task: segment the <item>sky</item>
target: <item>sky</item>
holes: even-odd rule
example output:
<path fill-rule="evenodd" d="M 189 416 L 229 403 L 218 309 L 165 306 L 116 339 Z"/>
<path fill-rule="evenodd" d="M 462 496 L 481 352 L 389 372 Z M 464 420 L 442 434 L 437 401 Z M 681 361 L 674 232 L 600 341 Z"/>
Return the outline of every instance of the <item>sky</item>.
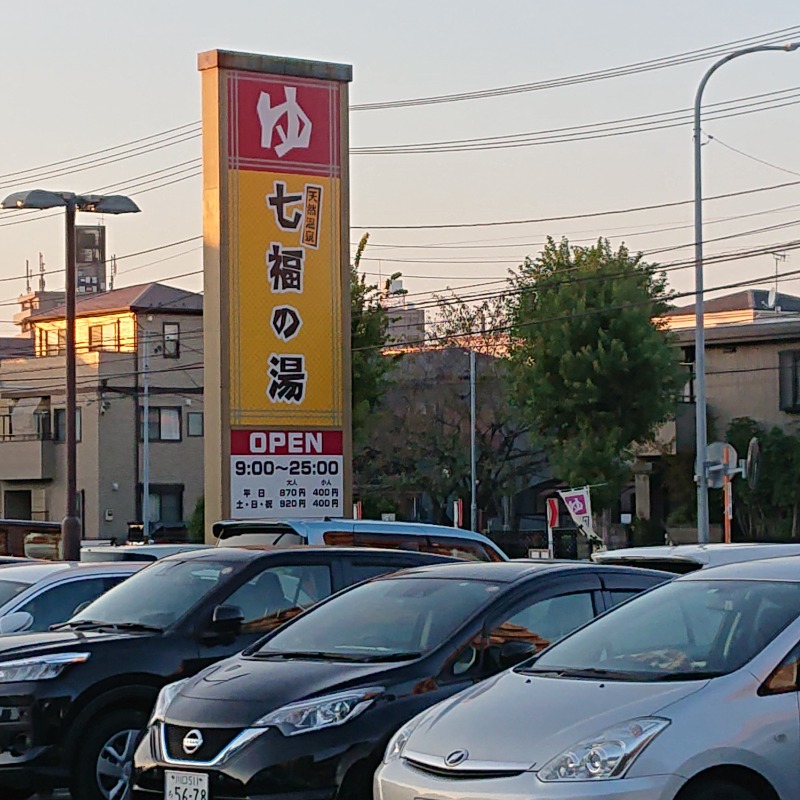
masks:
<path fill-rule="evenodd" d="M 0 20 L 3 68 L 0 72 L 0 195 L 28 188 L 68 190 L 125 189 L 141 206 L 142 214 L 107 218 L 108 251 L 118 258 L 117 286 L 155 280 L 202 291 L 202 253 L 199 240 L 163 247 L 202 234 L 198 139 L 191 124 L 200 121 L 200 76 L 196 69 L 197 52 L 216 48 L 352 64 L 351 105 L 453 94 L 557 79 L 718 46 L 796 26 L 800 39 L 800 13 L 795 0 L 603 0 L 507 0 L 503 3 L 339 0 L 292 3 L 273 0 L 118 0 L 114 2 L 16 3 L 4 0 Z M 603 235 L 663 265 L 679 267 L 692 256 L 692 203 L 650 210 L 516 225 L 423 229 L 413 227 L 576 216 L 691 200 L 693 189 L 691 125 L 531 146 L 462 152 L 365 154 L 357 149 L 510 135 L 595 124 L 691 109 L 697 84 L 712 58 L 631 75 L 497 97 L 408 108 L 351 111 L 351 243 L 368 230 L 372 236 L 362 265 L 374 280 L 401 271 L 410 301 L 425 306 L 434 294 L 479 284 L 493 290 L 526 255 L 535 256 L 547 235 L 585 244 Z M 704 122 L 703 164 L 705 196 L 748 191 L 741 196 L 704 202 L 706 255 L 755 248 L 770 251 L 756 257 L 706 265 L 708 290 L 742 280 L 767 289 L 774 284 L 775 252 L 787 253 L 779 264 L 781 291 L 800 293 L 800 251 L 782 250 L 784 243 L 800 239 L 800 184 L 753 193 L 749 190 L 800 181 L 800 51 L 751 54 L 721 68 L 708 85 L 705 103 L 732 103 L 756 111 L 754 95 L 775 107 Z M 0 333 L 13 334 L 14 301 L 25 288 L 25 260 L 36 266 L 43 253 L 49 290 L 63 287 L 63 213 L 0 211 Z M 108 151 L 118 160 L 85 168 L 49 165 L 144 138 L 152 147 L 144 153 L 127 148 Z M 670 287 L 679 292 L 693 291 L 693 269 L 670 269 Z M 79 222 L 89 225 L 98 218 L 84 213 Z"/>

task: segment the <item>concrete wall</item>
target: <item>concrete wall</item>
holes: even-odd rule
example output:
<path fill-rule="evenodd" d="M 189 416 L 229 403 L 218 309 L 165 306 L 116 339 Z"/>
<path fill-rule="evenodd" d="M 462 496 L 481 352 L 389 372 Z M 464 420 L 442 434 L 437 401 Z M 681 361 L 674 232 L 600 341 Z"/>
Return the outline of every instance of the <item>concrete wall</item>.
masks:
<path fill-rule="evenodd" d="M 789 342 L 748 344 L 734 344 L 724 347 L 706 347 L 706 379 L 708 406 L 714 422 L 718 439 L 723 437 L 730 421 L 734 418 L 746 416 L 754 418 L 769 427 L 776 426 L 787 428 L 800 421 L 800 415 L 786 413 L 780 410 L 779 373 L 778 353 L 783 350 L 800 349 L 800 341 L 795 345 Z"/>

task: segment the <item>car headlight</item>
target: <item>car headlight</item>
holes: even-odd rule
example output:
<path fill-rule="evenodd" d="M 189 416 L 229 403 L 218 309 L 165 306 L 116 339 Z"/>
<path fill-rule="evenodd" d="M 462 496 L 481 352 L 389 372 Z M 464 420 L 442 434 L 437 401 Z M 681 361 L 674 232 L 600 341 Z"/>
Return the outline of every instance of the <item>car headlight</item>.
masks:
<path fill-rule="evenodd" d="M 400 758 L 413 732 L 416 728 L 425 712 L 414 718 L 396 732 L 390 740 L 385 751 L 383 759 L 383 763 L 388 763 Z"/>
<path fill-rule="evenodd" d="M 544 781 L 581 781 L 597 779 L 611 779 L 621 777 L 641 751 L 662 731 L 670 724 L 669 720 L 657 717 L 646 717 L 633 719 L 607 729 L 596 736 L 582 740 L 544 765 L 537 776 Z"/>
<path fill-rule="evenodd" d="M 252 724 L 252 728 L 276 727 L 286 736 L 294 735 L 341 725 L 356 717 L 369 707 L 384 690 L 380 686 L 341 692 L 287 705 L 260 718 Z"/>
<path fill-rule="evenodd" d="M 90 653 L 58 653 L 0 663 L 0 683 L 5 683 L 46 680 L 57 678 L 69 665 L 86 662 L 90 656 Z"/>
<path fill-rule="evenodd" d="M 167 710 L 172 701 L 184 685 L 189 679 L 185 678 L 168 684 L 163 687 L 159 693 L 152 713 L 148 725 L 149 726 L 159 721 L 163 721 Z"/>

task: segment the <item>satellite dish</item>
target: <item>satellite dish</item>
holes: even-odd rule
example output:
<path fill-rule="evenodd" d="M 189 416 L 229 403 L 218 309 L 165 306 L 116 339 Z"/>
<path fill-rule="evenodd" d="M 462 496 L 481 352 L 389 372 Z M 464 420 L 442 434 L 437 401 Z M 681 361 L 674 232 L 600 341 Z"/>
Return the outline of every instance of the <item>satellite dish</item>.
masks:
<path fill-rule="evenodd" d="M 757 487 L 759 476 L 760 448 L 759 441 L 754 436 L 750 441 L 748 446 L 747 457 L 745 464 L 745 474 L 749 488 L 753 490 Z"/>
<path fill-rule="evenodd" d="M 777 292 L 775 287 L 771 287 L 769 291 L 767 303 L 768 308 L 774 309 L 777 301 Z"/>

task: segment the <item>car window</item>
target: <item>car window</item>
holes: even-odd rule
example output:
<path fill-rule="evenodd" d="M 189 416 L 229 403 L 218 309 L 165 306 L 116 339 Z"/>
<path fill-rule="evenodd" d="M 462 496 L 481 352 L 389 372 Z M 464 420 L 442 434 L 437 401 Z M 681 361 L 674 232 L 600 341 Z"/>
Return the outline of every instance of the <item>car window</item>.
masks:
<path fill-rule="evenodd" d="M 644 589 L 612 589 L 608 591 L 610 603 L 610 607 L 618 605 L 639 594 Z"/>
<path fill-rule="evenodd" d="M 499 585 L 485 581 L 423 577 L 387 577 L 355 586 L 279 631 L 259 648 L 259 655 L 267 656 L 274 652 L 323 652 L 351 660 L 366 659 L 370 660 L 391 659 L 404 654 L 418 655 L 429 652 L 446 642 L 460 626 L 480 608 L 492 601 L 500 589 Z"/>
<path fill-rule="evenodd" d="M 337 546 L 354 546 L 355 542 L 355 536 L 353 532 L 343 531 L 326 531 L 323 536 L 323 540 L 326 545 Z"/>
<path fill-rule="evenodd" d="M 369 562 L 361 562 L 353 561 L 351 564 L 351 572 L 352 582 L 356 583 L 394 571 L 406 565 L 395 564 L 391 565 L 385 563 Z"/>
<path fill-rule="evenodd" d="M 395 549 L 419 551 L 421 540 L 424 544 L 424 537 L 399 534 L 371 533 L 370 532 L 358 532 L 354 534 L 354 543 L 356 546 L 365 547 Z"/>
<path fill-rule="evenodd" d="M 566 674 L 571 670 L 609 670 L 622 679 L 703 679 L 736 671 L 751 659 L 798 615 L 800 607 L 800 587 L 793 583 L 773 581 L 693 580 L 665 584 L 612 611 L 551 649 L 530 666 L 532 670 L 556 668 Z"/>
<path fill-rule="evenodd" d="M 74 621 L 96 621 L 114 624 L 141 624 L 167 628 L 183 617 L 204 597 L 230 578 L 235 570 L 227 563 L 205 560 L 199 561 L 191 559 L 185 561 L 172 557 L 167 559 L 154 562 L 104 594 L 75 616 Z"/>
<path fill-rule="evenodd" d="M 22 592 L 29 588 L 31 584 L 22 582 L 4 580 L 0 582 L 0 605 L 4 604 Z"/>
<path fill-rule="evenodd" d="M 332 590 L 330 567 L 322 564 L 307 564 L 269 567 L 240 587 L 229 596 L 225 604 L 239 607 L 243 613 L 242 632 L 264 633 L 274 629 L 293 616 L 331 594 Z"/>
<path fill-rule="evenodd" d="M 27 631 L 47 631 L 51 625 L 66 621 L 83 605 L 94 600 L 110 588 L 109 583 L 106 578 L 100 576 L 86 579 L 74 580 L 46 589 L 16 610 L 30 613 L 34 620 Z"/>
<path fill-rule="evenodd" d="M 529 642 L 537 652 L 576 629 L 595 616 L 592 592 L 584 591 L 537 600 L 525 608 L 517 611 L 510 617 L 494 627 L 489 634 L 489 647 L 500 645 L 509 640 Z"/>
<path fill-rule="evenodd" d="M 481 561 L 490 561 L 495 560 L 481 543 L 452 537 L 438 537 L 428 537 L 427 545 L 422 548 L 425 552 L 454 557 L 466 560 Z"/>

